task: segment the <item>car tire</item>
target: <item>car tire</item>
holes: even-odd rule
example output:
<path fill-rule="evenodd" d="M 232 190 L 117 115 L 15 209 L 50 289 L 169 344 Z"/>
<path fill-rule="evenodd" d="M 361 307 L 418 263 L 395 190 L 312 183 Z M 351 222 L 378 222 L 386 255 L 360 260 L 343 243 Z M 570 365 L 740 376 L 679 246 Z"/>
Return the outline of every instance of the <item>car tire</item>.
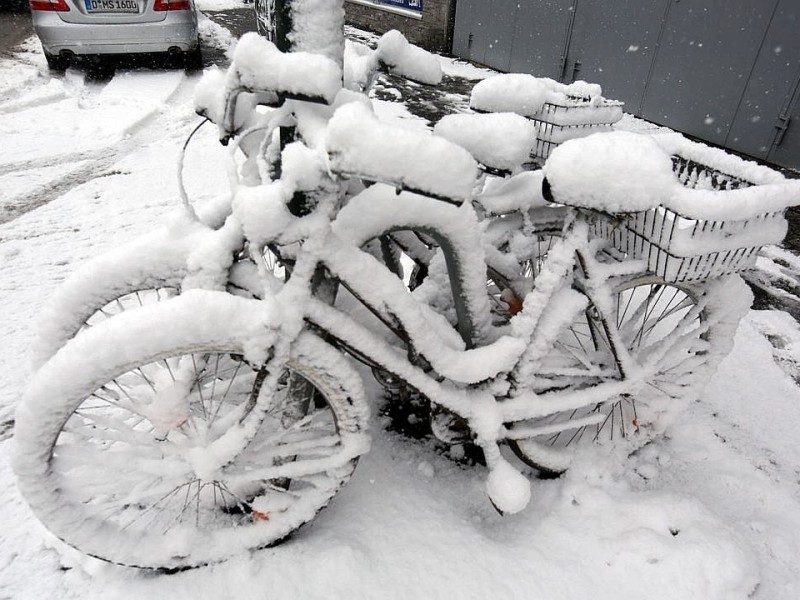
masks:
<path fill-rule="evenodd" d="M 201 70 L 203 69 L 203 58 L 201 50 L 199 46 L 187 52 L 183 56 L 183 63 L 185 68 L 190 71 Z"/>
<path fill-rule="evenodd" d="M 45 56 L 49 70 L 56 72 L 64 72 L 68 68 L 70 63 L 69 58 L 59 55 L 55 55 L 48 52 L 44 51 Z"/>

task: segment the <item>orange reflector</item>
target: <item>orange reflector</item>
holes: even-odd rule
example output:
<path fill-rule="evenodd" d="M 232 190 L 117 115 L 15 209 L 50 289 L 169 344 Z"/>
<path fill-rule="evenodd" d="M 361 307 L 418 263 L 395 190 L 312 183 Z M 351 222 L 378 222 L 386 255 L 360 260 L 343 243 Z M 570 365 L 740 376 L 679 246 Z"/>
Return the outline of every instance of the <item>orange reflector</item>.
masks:
<path fill-rule="evenodd" d="M 523 310 L 523 301 L 515 295 L 511 299 L 507 300 L 503 300 L 508 307 L 507 311 L 510 316 L 514 316 Z"/>

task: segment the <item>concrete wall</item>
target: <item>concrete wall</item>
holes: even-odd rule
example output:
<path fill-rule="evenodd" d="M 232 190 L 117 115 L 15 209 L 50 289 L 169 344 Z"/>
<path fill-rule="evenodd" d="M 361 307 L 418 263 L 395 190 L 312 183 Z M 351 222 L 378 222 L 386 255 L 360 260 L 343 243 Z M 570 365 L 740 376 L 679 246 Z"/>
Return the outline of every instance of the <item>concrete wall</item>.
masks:
<path fill-rule="evenodd" d="M 420 18 L 406 15 L 407 10 L 394 12 L 364 0 L 359 1 L 345 0 L 345 7 L 347 24 L 381 34 L 392 29 L 396 29 L 403 33 L 412 43 L 434 51 L 449 52 L 451 48 L 452 23 L 456 0 L 423 0 L 423 10 Z"/>

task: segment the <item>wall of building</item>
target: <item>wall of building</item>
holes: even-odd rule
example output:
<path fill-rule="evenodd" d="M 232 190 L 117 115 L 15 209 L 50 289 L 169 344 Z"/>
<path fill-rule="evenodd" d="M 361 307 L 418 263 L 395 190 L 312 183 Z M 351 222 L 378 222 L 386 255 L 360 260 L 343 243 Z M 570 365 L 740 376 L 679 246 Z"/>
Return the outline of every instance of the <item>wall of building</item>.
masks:
<path fill-rule="evenodd" d="M 392 29 L 400 30 L 412 43 L 434 51 L 447 52 L 451 51 L 451 39 L 455 6 L 455 0 L 420 0 L 422 11 L 410 10 L 381 3 L 380 0 L 346 0 L 345 5 L 347 24 L 381 34 Z"/>
<path fill-rule="evenodd" d="M 629 113 L 756 158 L 800 170 L 800 35 L 800 2 L 794 0 L 534 0 L 458 0 L 453 41 L 454 55 L 504 71 L 529 73 L 568 82 L 583 79 L 601 84 L 607 97 L 623 100 Z"/>

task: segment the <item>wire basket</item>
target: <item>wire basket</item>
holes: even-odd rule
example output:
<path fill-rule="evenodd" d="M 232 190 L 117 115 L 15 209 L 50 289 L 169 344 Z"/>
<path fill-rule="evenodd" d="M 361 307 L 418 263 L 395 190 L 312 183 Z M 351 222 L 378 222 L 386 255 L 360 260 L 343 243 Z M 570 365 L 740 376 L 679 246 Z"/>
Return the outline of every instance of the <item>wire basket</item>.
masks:
<path fill-rule="evenodd" d="M 537 138 L 530 157 L 540 162 L 545 160 L 555 147 L 567 140 L 584 137 L 597 132 L 611 130 L 613 124 L 621 119 L 623 103 L 602 98 L 590 99 L 565 95 L 561 102 L 547 101 L 531 120 L 537 125 Z"/>
<path fill-rule="evenodd" d="M 746 219 L 716 220 L 692 218 L 662 206 L 650 210 L 596 222 L 594 226 L 596 235 L 609 239 L 614 247 L 628 258 L 646 260 L 649 270 L 670 282 L 699 281 L 745 270 L 752 267 L 762 246 L 780 242 L 786 234 L 787 226 L 782 210 L 762 213 Z M 712 167 L 678 155 L 673 155 L 673 171 L 680 182 L 688 189 L 711 190 L 720 194 L 759 184 L 720 171 Z"/>

